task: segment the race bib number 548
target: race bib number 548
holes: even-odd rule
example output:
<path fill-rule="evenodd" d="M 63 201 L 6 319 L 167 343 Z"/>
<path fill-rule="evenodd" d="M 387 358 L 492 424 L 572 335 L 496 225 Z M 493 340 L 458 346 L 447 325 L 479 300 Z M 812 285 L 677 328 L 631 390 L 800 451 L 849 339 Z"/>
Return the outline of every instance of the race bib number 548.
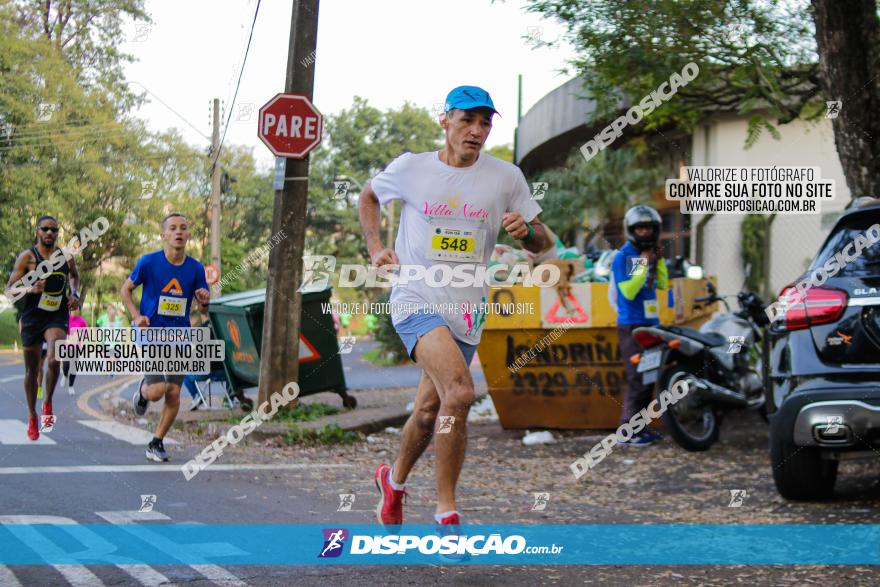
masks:
<path fill-rule="evenodd" d="M 466 253 L 473 252 L 474 248 L 474 239 L 469 237 L 459 237 L 461 238 L 439 235 L 435 235 L 432 240 L 432 248 L 436 250 L 447 251 L 453 251 Z"/>
<path fill-rule="evenodd" d="M 486 230 L 480 226 L 466 223 L 454 224 L 449 221 L 432 223 L 432 228 L 427 247 L 427 258 L 434 260 L 452 262 L 481 262 Z"/>

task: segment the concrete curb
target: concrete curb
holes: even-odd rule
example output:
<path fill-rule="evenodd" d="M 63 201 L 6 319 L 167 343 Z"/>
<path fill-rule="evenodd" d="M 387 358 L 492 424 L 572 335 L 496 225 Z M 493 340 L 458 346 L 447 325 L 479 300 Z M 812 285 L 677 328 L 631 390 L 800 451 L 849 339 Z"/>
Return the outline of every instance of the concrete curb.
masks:
<path fill-rule="evenodd" d="M 330 415 L 312 421 L 296 423 L 267 422 L 256 428 L 249 436 L 255 440 L 266 440 L 286 437 L 290 429 L 290 425 L 294 424 L 302 430 L 319 430 L 329 425 L 336 424 L 345 432 L 360 433 L 366 435 L 382 431 L 387 427 L 400 426 L 408 420 L 409 414 L 404 405 L 360 408 L 347 412 Z M 191 428 L 193 424 L 214 425 L 223 431 L 236 424 L 226 421 L 233 415 L 238 421 L 248 414 L 237 407 L 232 409 L 213 410 L 197 412 L 199 417 L 178 418 L 175 423 L 175 427 L 179 426 L 186 430 Z M 112 394 L 108 401 L 98 397 L 95 401 L 104 419 L 110 419 L 129 424 L 128 420 L 118 416 L 115 410 L 109 409 L 114 405 L 128 404 L 125 398 L 117 398 L 123 388 L 130 386 L 133 378 L 124 378 L 111 385 L 106 383 L 96 390 L 85 394 L 88 401 L 99 392 Z M 181 414 L 187 409 L 182 405 Z"/>
<path fill-rule="evenodd" d="M 345 432 L 360 433 L 366 435 L 379 432 L 389 427 L 402 425 L 409 418 L 409 413 L 389 410 L 383 410 L 384 414 L 365 414 L 366 418 L 358 418 L 362 421 L 340 424 L 332 415 L 308 422 L 294 423 L 302 430 L 320 430 L 329 425 L 336 424 Z M 264 440 L 286 436 L 290 429 L 289 424 L 273 423 L 267 423 L 257 428 L 251 433 L 251 437 L 260 440 Z"/>

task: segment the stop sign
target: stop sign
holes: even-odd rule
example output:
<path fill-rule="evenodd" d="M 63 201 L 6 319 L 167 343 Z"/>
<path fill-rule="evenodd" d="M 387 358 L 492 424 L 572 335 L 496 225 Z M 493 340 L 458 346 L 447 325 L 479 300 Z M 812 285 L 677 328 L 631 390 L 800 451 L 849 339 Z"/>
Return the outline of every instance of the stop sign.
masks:
<path fill-rule="evenodd" d="M 260 138 L 277 157 L 284 157 L 302 159 L 321 142 L 323 128 L 321 115 L 305 95 L 279 93 L 260 108 L 258 134 Z"/>

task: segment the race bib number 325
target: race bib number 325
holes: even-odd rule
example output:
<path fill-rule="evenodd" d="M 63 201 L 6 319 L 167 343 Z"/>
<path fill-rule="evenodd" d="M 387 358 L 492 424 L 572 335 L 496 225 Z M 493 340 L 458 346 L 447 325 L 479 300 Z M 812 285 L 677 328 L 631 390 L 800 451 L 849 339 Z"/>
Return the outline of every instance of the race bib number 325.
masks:
<path fill-rule="evenodd" d="M 185 316 L 186 306 L 186 299 L 169 296 L 160 296 L 159 300 L 158 315 L 181 317 Z"/>

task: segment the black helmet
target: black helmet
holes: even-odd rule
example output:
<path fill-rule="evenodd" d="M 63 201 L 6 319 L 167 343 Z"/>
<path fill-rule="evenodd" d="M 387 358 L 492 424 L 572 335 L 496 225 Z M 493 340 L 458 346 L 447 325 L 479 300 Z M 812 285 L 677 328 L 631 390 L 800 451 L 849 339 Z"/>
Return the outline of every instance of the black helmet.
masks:
<path fill-rule="evenodd" d="M 656 247 L 659 240 L 661 225 L 661 218 L 658 212 L 654 208 L 644 205 L 636 205 L 628 210 L 624 217 L 624 231 L 627 239 L 639 251 L 647 250 Z M 639 238 L 635 234 L 634 229 L 640 226 L 649 226 L 653 228 L 652 234 L 646 237 Z"/>

